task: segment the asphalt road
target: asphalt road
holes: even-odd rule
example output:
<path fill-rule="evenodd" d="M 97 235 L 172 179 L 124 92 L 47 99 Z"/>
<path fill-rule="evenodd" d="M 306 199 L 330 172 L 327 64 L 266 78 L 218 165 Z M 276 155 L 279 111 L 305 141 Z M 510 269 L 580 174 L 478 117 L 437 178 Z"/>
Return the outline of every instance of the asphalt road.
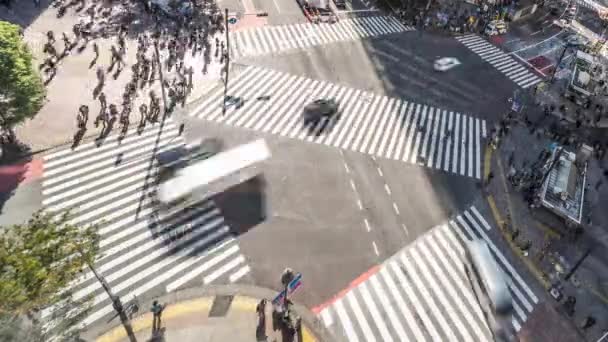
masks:
<path fill-rule="evenodd" d="M 453 38 L 438 36 L 415 32 L 408 32 L 399 34 L 388 35 L 375 39 L 340 43 L 315 47 L 302 52 L 270 57 L 245 58 L 239 62 L 246 64 L 260 65 L 290 73 L 341 84 L 375 93 L 404 99 L 474 115 L 486 119 L 493 119 L 497 113 L 507 108 L 506 99 L 512 95 L 515 85 L 505 81 L 504 76 Z M 440 57 L 456 57 L 462 64 L 446 72 L 438 72 L 433 69 L 433 62 Z"/>

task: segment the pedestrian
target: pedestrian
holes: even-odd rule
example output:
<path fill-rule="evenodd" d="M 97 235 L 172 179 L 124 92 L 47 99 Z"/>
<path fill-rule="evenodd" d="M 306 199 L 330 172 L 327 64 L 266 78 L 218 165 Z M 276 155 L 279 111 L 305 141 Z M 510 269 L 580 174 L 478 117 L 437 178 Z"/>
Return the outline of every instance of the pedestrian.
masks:
<path fill-rule="evenodd" d="M 69 38 L 65 32 L 63 32 L 62 35 L 62 39 L 64 43 L 64 51 L 70 51 L 72 48 L 72 44 Z"/>
<path fill-rule="evenodd" d="M 93 67 L 96 63 L 98 59 L 99 55 L 99 48 L 96 42 L 94 42 L 93 45 L 94 57 L 90 64 L 89 68 Z"/>
<path fill-rule="evenodd" d="M 582 329 L 585 330 L 595 325 L 596 321 L 594 317 L 592 316 L 587 316 L 583 322 L 581 326 Z"/>
<path fill-rule="evenodd" d="M 141 104 L 139 108 L 140 114 L 140 121 L 139 125 L 142 126 L 144 126 L 146 121 L 148 118 L 148 109 L 146 104 Z"/>
<path fill-rule="evenodd" d="M 56 40 L 55 41 L 54 32 L 50 30 L 49 32 L 48 30 L 46 34 L 47 38 L 47 42 L 51 44 L 54 44 Z"/>
<path fill-rule="evenodd" d="M 157 300 L 154 300 L 152 306 L 151 310 L 153 314 L 153 331 L 155 332 L 160 330 L 161 326 L 161 321 L 162 313 L 166 305 L 162 304 L 164 305 L 159 304 Z"/>
<path fill-rule="evenodd" d="M 83 128 L 87 124 L 89 116 L 89 107 L 86 105 L 81 105 L 79 108 L 79 118 L 80 116 L 83 124 Z"/>
<path fill-rule="evenodd" d="M 489 172 L 486 180 L 486 186 L 488 186 L 494 177 L 494 176 L 493 172 Z"/>

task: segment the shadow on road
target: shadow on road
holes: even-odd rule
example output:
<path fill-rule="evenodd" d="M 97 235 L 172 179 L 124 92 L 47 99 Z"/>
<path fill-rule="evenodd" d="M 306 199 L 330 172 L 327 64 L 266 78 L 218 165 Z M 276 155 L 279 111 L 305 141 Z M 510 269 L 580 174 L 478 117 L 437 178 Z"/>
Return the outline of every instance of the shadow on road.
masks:
<path fill-rule="evenodd" d="M 29 154 L 29 150 L 27 147 L 20 144 L 7 144 L 1 147 L 4 150 L 0 156 L 0 215 L 2 214 L 5 203 L 14 195 L 17 188 L 26 178 L 26 174 L 31 166 L 29 163 L 33 160 L 31 156 L 23 157 L 21 156 Z"/>
<path fill-rule="evenodd" d="M 267 217 L 266 208 L 266 179 L 262 176 L 258 176 L 232 187 L 221 193 L 211 198 L 220 210 L 226 222 L 234 234 L 238 235 L 243 234 L 264 221 Z"/>

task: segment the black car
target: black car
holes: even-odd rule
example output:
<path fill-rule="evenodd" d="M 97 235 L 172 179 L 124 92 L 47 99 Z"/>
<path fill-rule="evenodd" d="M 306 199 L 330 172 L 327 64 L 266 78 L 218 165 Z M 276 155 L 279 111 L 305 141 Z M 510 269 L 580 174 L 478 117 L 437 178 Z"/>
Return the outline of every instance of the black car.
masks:
<path fill-rule="evenodd" d="M 330 117 L 338 112 L 338 103 L 333 99 L 319 99 L 305 106 L 303 111 L 304 123 L 305 124 L 317 122 L 324 117 Z"/>

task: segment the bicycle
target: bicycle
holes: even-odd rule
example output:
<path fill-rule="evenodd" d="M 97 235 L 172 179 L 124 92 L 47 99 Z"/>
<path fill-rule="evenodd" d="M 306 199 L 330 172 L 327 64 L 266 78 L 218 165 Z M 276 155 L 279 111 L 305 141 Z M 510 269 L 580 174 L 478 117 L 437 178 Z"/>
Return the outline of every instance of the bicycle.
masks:
<path fill-rule="evenodd" d="M 136 295 L 132 297 L 134 298 L 129 301 L 125 307 L 124 311 L 127 316 L 128 314 L 129 319 L 132 319 L 134 315 L 138 313 L 139 311 L 139 302 Z"/>

